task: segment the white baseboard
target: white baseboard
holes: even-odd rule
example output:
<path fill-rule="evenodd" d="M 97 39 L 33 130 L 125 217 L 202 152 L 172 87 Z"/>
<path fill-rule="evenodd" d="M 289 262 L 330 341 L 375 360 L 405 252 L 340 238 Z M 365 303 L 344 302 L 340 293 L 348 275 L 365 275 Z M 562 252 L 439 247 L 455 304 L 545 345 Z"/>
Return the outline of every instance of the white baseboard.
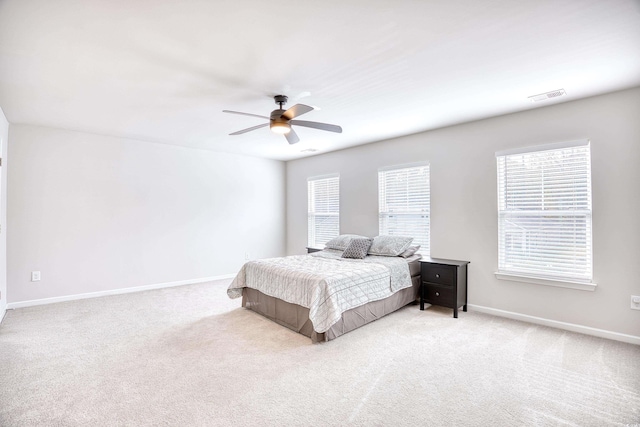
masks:
<path fill-rule="evenodd" d="M 553 320 L 512 312 L 476 305 L 468 304 L 468 309 L 475 311 L 497 316 L 556 328 L 614 340 L 633 344 L 640 345 L 640 336 L 636 336 L 619 333 L 585 326 Z"/>
<path fill-rule="evenodd" d="M 237 274 L 229 274 L 225 275 L 216 276 L 187 280 L 178 281 L 155 284 L 95 292 L 71 295 L 33 300 L 8 303 L 6 308 L 11 309 L 28 307 L 75 300 L 122 294 L 138 292 L 157 289 L 200 283 L 224 279 L 234 278 Z"/>

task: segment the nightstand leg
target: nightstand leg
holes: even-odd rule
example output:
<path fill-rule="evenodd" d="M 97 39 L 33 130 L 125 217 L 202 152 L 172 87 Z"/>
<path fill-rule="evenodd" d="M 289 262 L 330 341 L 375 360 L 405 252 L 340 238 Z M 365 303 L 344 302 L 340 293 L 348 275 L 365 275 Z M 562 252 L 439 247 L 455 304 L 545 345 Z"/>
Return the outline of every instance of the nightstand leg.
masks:
<path fill-rule="evenodd" d="M 454 308 L 454 313 L 453 317 L 456 318 L 458 318 L 458 308 L 456 308 L 458 307 Z"/>
<path fill-rule="evenodd" d="M 467 312 L 467 305 L 465 305 L 467 304 L 463 305 L 463 311 L 466 312 Z"/>
<path fill-rule="evenodd" d="M 424 301 L 421 297 L 420 302 L 420 310 L 422 310 L 423 312 L 424 308 Z"/>

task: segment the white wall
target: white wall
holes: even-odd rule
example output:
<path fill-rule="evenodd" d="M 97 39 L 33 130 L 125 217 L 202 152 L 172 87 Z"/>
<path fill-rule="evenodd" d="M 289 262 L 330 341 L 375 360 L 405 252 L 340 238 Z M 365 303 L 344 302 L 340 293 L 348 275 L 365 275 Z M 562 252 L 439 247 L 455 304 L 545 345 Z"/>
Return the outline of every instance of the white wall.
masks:
<path fill-rule="evenodd" d="M 0 319 L 1 321 L 6 311 L 7 303 L 7 274 L 6 261 L 7 225 L 7 164 L 8 136 L 9 124 L 1 108 L 0 109 L 0 141 L 1 148 L 0 157 L 2 160 L 2 164 L 0 168 Z"/>
<path fill-rule="evenodd" d="M 383 166 L 427 160 L 431 166 L 431 256 L 472 261 L 469 267 L 469 304 L 640 337 L 640 311 L 630 310 L 630 295 L 640 295 L 640 119 L 640 87 L 629 90 L 446 128 L 288 162 L 287 167 L 287 249 L 289 254 L 304 253 L 307 233 L 307 210 L 306 178 L 310 176 L 340 172 L 341 233 L 354 233 L 373 236 L 378 234 L 377 205 L 377 169 Z M 495 151 L 585 138 L 591 139 L 592 159 L 594 279 L 598 286 L 594 292 L 498 280 L 494 275 L 497 268 L 497 193 Z"/>
<path fill-rule="evenodd" d="M 245 251 L 253 258 L 285 255 L 285 167 L 284 162 L 34 126 L 11 125 L 11 162 L 8 175 L 8 221 L 11 227 L 8 236 L 8 295 L 10 303 L 218 276 L 236 273 L 244 262 Z M 30 282 L 30 271 L 41 271 L 42 281 Z"/>

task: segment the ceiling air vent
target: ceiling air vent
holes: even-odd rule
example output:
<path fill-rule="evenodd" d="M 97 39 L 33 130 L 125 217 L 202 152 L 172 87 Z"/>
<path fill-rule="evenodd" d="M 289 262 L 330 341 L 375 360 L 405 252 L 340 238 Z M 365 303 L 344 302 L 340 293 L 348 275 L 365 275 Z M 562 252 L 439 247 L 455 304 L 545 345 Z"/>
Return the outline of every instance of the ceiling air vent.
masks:
<path fill-rule="evenodd" d="M 532 102 L 537 102 L 559 97 L 567 95 L 564 89 L 559 89 L 557 90 L 556 90 L 528 97 Z"/>

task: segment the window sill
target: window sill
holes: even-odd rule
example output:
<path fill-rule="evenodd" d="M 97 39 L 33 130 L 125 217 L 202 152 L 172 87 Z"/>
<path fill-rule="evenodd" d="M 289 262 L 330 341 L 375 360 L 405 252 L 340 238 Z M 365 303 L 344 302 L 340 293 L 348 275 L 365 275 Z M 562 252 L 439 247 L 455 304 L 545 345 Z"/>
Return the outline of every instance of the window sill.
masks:
<path fill-rule="evenodd" d="M 597 284 L 567 280 L 542 278 L 511 273 L 499 272 L 494 272 L 497 279 L 504 280 L 531 283 L 543 285 L 589 291 L 595 291 Z"/>

